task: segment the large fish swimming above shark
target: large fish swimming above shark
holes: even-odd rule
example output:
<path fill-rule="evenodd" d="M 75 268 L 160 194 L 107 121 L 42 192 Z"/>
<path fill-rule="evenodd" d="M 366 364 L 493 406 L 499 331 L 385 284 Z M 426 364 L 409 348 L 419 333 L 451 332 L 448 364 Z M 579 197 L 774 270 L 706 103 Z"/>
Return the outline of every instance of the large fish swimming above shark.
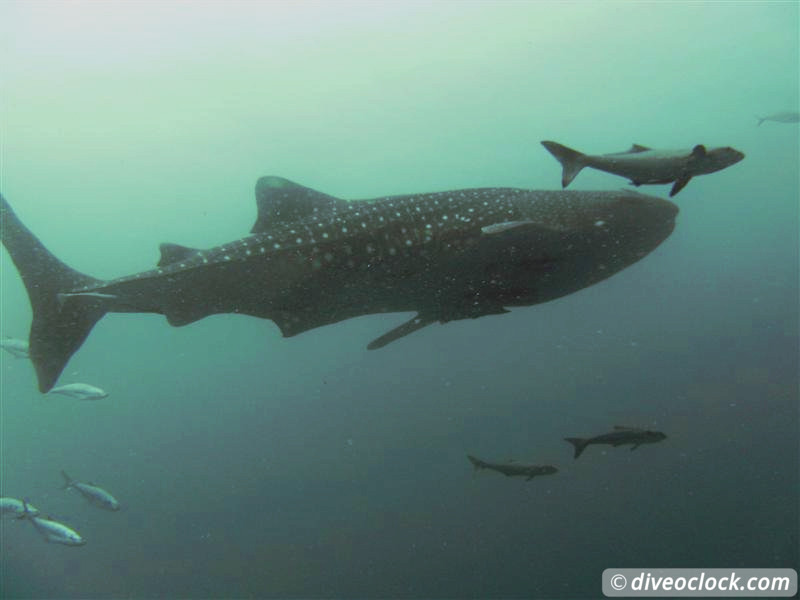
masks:
<path fill-rule="evenodd" d="M 562 187 L 566 188 L 584 167 L 588 167 L 629 178 L 633 185 L 673 183 L 669 196 L 674 196 L 684 188 L 693 177 L 722 170 L 744 159 L 745 154 L 731 147 L 706 148 L 703 144 L 695 145 L 692 149 L 678 150 L 655 150 L 635 143 L 628 151 L 601 155 L 588 155 L 553 141 L 541 141 L 542 145 L 562 164 Z"/>
<path fill-rule="evenodd" d="M 529 306 L 562 297 L 607 278 L 653 251 L 673 230 L 678 209 L 672 202 L 634 192 L 540 191 L 510 188 L 479 188 L 351 201 L 339 199 L 275 176 L 259 178 L 256 186 L 257 218 L 249 236 L 207 250 L 162 243 L 156 268 L 111 280 L 100 280 L 77 271 L 58 260 L 20 220 L 0 195 L 0 236 L 26 286 L 33 311 L 29 348 L 42 393 L 51 389 L 71 356 L 78 350 L 97 321 L 108 312 L 161 313 L 172 326 L 183 326 L 213 314 L 235 313 L 273 320 L 286 337 L 349 318 L 374 313 L 415 312 L 417 316 L 372 341 L 367 348 L 376 349 L 431 324 L 505 313 L 509 307 Z"/>

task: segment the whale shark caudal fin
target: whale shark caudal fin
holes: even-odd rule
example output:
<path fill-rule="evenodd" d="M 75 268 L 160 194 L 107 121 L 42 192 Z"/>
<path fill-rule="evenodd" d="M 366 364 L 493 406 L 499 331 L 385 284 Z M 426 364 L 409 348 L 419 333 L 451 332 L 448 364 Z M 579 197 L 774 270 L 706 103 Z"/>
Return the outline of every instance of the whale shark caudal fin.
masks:
<path fill-rule="evenodd" d="M 83 343 L 94 325 L 107 311 L 100 306 L 101 298 L 86 297 L 77 301 L 61 302 L 58 294 L 86 286 L 97 286 L 101 281 L 78 272 L 58 260 L 18 218 L 4 197 L 0 194 L 0 239 L 8 251 L 21 276 L 29 297 L 33 313 L 29 339 L 30 356 L 36 371 L 40 392 L 45 393 L 51 389 L 70 357 Z"/>
<path fill-rule="evenodd" d="M 585 449 L 589 443 L 589 439 L 579 438 L 564 438 L 567 442 L 571 443 L 574 447 L 574 458 L 577 459 Z"/>
<path fill-rule="evenodd" d="M 585 155 L 582 153 L 555 142 L 549 141 L 542 141 L 541 143 L 561 164 L 563 169 L 562 174 L 562 187 L 566 188 L 583 168 L 585 165 L 584 161 Z"/>

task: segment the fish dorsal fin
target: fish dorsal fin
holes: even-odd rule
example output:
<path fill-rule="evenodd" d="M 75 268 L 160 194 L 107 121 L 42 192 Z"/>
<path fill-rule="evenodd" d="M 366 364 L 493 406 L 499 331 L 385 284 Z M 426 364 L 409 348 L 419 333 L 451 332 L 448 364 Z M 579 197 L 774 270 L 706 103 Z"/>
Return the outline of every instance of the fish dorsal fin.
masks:
<path fill-rule="evenodd" d="M 334 210 L 338 207 L 345 208 L 348 202 L 300 185 L 283 178 L 274 176 L 261 177 L 257 182 L 255 189 L 258 213 L 257 219 L 250 233 L 260 233 L 266 231 L 272 225 L 291 222 L 309 217 L 318 212 Z"/>
<path fill-rule="evenodd" d="M 639 144 L 633 143 L 631 147 L 628 152 L 630 153 L 634 153 L 643 152 L 651 150 L 651 148 Z"/>
<path fill-rule="evenodd" d="M 701 144 L 698 144 L 692 149 L 691 156 L 695 158 L 701 158 L 705 156 L 707 152 L 705 146 Z"/>
<path fill-rule="evenodd" d="M 197 249 L 170 243 L 162 243 L 159 247 L 161 254 L 157 266 L 161 267 L 184 260 L 189 257 L 197 253 Z"/>

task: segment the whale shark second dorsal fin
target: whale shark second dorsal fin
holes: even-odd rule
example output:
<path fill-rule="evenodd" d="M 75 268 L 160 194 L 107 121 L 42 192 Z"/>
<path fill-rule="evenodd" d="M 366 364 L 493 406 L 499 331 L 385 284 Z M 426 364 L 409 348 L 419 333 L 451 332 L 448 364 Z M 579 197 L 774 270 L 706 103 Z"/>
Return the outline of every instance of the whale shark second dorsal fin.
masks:
<path fill-rule="evenodd" d="M 324 212 L 335 210 L 337 206 L 345 207 L 349 205 L 348 201 L 337 198 L 298 184 L 281 177 L 273 176 L 264 176 L 257 181 L 255 190 L 258 213 L 256 221 L 250 233 L 260 233 L 266 231 L 271 225 L 292 222 L 311 216 L 316 212 Z"/>
<path fill-rule="evenodd" d="M 163 243 L 159 245 L 160 254 L 160 258 L 157 264 L 158 267 L 160 267 L 181 261 L 199 252 L 198 249 L 192 248 L 170 243 Z"/>

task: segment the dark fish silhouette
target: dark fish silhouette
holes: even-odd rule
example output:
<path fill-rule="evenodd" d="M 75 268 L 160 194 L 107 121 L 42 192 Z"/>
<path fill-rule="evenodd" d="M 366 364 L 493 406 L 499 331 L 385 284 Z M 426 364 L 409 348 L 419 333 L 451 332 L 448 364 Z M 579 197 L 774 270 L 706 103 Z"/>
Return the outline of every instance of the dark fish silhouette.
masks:
<path fill-rule="evenodd" d="M 600 435 L 590 438 L 563 438 L 574 446 L 574 458 L 577 459 L 589 444 L 606 444 L 615 447 L 623 445 L 632 444 L 631 450 L 634 450 L 643 444 L 654 443 L 664 440 L 667 436 L 661 432 L 652 431 L 629 427 L 619 426 L 615 426 L 613 432 Z"/>
<path fill-rule="evenodd" d="M 556 467 L 548 465 L 535 465 L 519 464 L 512 461 L 505 463 L 493 463 L 484 461 L 471 455 L 467 455 L 475 470 L 487 469 L 499 472 L 506 476 L 513 477 L 517 476 L 524 477 L 529 481 L 536 476 L 555 474 L 558 470 Z"/>
<path fill-rule="evenodd" d="M 669 195 L 673 196 L 686 186 L 693 176 L 716 172 L 741 161 L 746 155 L 730 147 L 708 148 L 702 145 L 697 145 L 691 150 L 654 150 L 635 143 L 627 152 L 599 155 L 587 155 L 552 141 L 541 141 L 542 145 L 563 165 L 562 187 L 566 187 L 585 166 L 609 173 L 629 178 L 633 185 L 674 183 Z"/>
<path fill-rule="evenodd" d="M 256 185 L 258 217 L 250 235 L 215 248 L 199 249 L 163 243 L 157 268 L 104 282 L 74 270 L 55 258 L 18 218 L 0 195 L 0 235 L 26 286 L 34 313 L 28 342 L 42 393 L 50 390 L 72 354 L 77 351 L 96 322 L 107 312 L 142 312 L 164 314 L 171 325 L 182 326 L 216 313 L 239 313 L 273 320 L 286 337 L 356 316 L 375 313 L 417 311 L 417 316 L 373 341 L 367 348 L 379 348 L 430 324 L 508 312 L 507 307 L 534 305 L 566 295 L 603 280 L 644 257 L 672 233 L 678 209 L 672 202 L 632 192 L 540 191 L 506 188 L 469 189 L 359 201 L 341 200 L 277 177 L 262 177 Z"/>

